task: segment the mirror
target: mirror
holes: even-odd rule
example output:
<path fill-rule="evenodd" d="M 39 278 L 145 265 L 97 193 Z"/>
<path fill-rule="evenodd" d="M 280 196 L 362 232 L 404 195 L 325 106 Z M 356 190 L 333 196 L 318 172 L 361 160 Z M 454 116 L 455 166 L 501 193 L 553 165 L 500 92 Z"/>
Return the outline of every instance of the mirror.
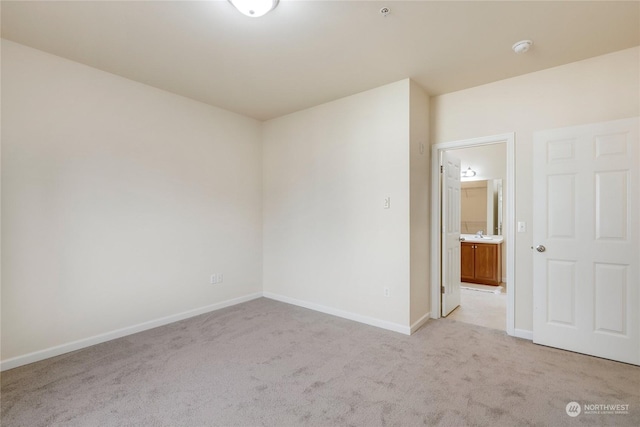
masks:
<path fill-rule="evenodd" d="M 489 179 L 491 180 L 468 181 L 461 182 L 461 234 L 476 234 L 479 230 L 484 235 L 502 235 L 503 211 L 502 205 L 503 197 L 503 188 L 502 179 Z"/>

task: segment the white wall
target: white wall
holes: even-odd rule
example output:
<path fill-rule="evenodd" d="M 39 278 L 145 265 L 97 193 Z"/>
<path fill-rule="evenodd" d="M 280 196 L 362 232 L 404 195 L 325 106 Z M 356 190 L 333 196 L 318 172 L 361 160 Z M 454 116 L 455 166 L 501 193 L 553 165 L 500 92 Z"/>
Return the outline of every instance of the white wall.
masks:
<path fill-rule="evenodd" d="M 538 72 L 436 97 L 431 98 L 431 143 L 439 143 L 512 132 L 516 132 L 516 221 L 524 221 L 528 224 L 527 233 L 516 233 L 515 300 L 515 315 L 516 329 L 532 330 L 532 234 L 532 207 L 534 202 L 532 194 L 532 136 L 535 131 L 611 120 L 640 115 L 640 49 L 638 47 Z"/>
<path fill-rule="evenodd" d="M 429 264 L 430 253 L 429 244 L 430 214 L 429 210 L 430 190 L 430 180 L 429 111 L 429 97 L 417 83 L 410 81 L 410 88 L 410 240 L 410 324 L 414 326 L 429 314 L 430 307 Z"/>
<path fill-rule="evenodd" d="M 259 122 L 22 46 L 2 40 L 2 262 L 2 361 L 171 315 L 261 292 L 261 126 Z M 224 282 L 218 286 L 209 284 L 210 273 L 224 273 Z"/>
<path fill-rule="evenodd" d="M 374 320 L 384 327 L 408 327 L 410 319 L 410 176 L 409 163 L 410 83 L 409 79 L 265 122 L 264 127 L 263 199 L 264 289 L 267 294 Z M 384 209 L 385 197 L 391 197 L 391 209 Z M 390 297 L 384 297 L 384 287 L 389 287 Z"/>

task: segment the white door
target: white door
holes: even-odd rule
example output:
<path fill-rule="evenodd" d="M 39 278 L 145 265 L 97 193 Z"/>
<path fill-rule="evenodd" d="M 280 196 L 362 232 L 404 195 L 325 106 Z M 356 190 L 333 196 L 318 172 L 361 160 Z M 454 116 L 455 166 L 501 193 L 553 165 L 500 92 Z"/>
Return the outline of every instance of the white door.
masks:
<path fill-rule="evenodd" d="M 446 316 L 460 305 L 460 250 L 461 246 L 460 241 L 460 185 L 461 171 L 460 160 L 444 151 L 442 162 L 442 210 L 441 214 L 442 224 L 442 316 Z"/>
<path fill-rule="evenodd" d="M 640 187 L 639 120 L 635 118 L 584 126 L 539 132 L 534 135 L 534 219 L 533 244 L 534 314 L 533 339 L 536 343 L 629 363 L 640 364 L 640 254 L 639 205 Z"/>

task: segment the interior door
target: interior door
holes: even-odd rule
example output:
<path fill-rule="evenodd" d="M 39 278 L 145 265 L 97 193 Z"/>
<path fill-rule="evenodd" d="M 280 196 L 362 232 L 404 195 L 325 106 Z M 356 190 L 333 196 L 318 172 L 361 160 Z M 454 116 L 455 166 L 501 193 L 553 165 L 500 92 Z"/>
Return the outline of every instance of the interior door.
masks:
<path fill-rule="evenodd" d="M 640 196 L 638 118 L 541 132 L 534 134 L 534 256 L 534 312 L 533 341 L 537 343 L 629 363 L 640 364 L 640 265 L 638 206 Z"/>
<path fill-rule="evenodd" d="M 460 305 L 461 259 L 460 228 L 460 208 L 461 200 L 460 193 L 461 161 L 444 151 L 442 161 L 442 210 L 441 214 L 442 222 L 442 305 L 442 316 L 446 316 Z"/>

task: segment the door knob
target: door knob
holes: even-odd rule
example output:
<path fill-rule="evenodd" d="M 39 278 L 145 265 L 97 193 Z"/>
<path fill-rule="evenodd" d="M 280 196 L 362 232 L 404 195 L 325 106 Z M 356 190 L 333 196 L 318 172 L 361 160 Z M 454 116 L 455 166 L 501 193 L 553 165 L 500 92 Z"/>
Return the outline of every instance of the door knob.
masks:
<path fill-rule="evenodd" d="M 539 252 L 544 252 L 546 251 L 546 247 L 543 245 L 537 245 L 535 249 Z"/>

